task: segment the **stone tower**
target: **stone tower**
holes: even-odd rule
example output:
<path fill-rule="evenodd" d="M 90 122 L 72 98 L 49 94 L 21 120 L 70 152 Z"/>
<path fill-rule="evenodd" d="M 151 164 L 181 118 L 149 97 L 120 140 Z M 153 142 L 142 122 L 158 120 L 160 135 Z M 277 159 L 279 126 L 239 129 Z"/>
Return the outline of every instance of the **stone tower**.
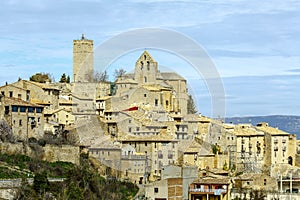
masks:
<path fill-rule="evenodd" d="M 91 82 L 93 75 L 94 56 L 93 55 L 93 40 L 89 40 L 85 38 L 84 34 L 82 34 L 82 36 L 80 40 L 73 40 L 73 82 Z"/>
<path fill-rule="evenodd" d="M 158 71 L 158 64 L 147 51 L 144 51 L 143 53 L 136 62 L 135 69 L 135 73 L 134 78 L 137 83 L 140 84 L 155 83 Z"/>

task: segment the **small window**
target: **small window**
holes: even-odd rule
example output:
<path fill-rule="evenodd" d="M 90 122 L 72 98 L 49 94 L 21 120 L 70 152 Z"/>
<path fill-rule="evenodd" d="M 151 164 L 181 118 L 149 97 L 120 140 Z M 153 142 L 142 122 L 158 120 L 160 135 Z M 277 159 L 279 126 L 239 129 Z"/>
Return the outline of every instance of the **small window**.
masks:
<path fill-rule="evenodd" d="M 158 188 L 156 186 L 154 189 L 154 193 L 158 193 Z"/>
<path fill-rule="evenodd" d="M 147 94 L 144 94 L 144 97 L 147 97 Z"/>
<path fill-rule="evenodd" d="M 5 106 L 5 113 L 6 115 L 9 114 L 9 106 Z"/>
<path fill-rule="evenodd" d="M 5 96 L 5 92 L 3 91 L 1 91 L 1 93 L 4 97 Z"/>
<path fill-rule="evenodd" d="M 145 142 L 145 146 L 147 146 L 147 142 Z"/>
<path fill-rule="evenodd" d="M 9 93 L 9 97 L 13 97 L 13 92 L 11 90 Z"/>
<path fill-rule="evenodd" d="M 22 106 L 20 108 L 20 112 L 26 112 L 26 107 Z"/>
<path fill-rule="evenodd" d="M 128 132 L 131 132 L 132 130 L 130 126 Z"/>
<path fill-rule="evenodd" d="M 20 94 L 18 94 L 18 98 L 21 99 L 22 95 Z"/>
<path fill-rule="evenodd" d="M 42 113 L 42 108 L 36 108 L 36 113 Z"/>
<path fill-rule="evenodd" d="M 12 106 L 12 112 L 18 112 L 18 107 L 16 106 Z"/>
<path fill-rule="evenodd" d="M 155 106 L 158 106 L 158 99 L 155 99 Z"/>
<path fill-rule="evenodd" d="M 267 180 L 265 178 L 264 180 L 264 184 L 266 187 L 267 183 Z"/>
<path fill-rule="evenodd" d="M 22 126 L 22 120 L 20 118 L 19 122 L 19 126 Z"/>
<path fill-rule="evenodd" d="M 30 107 L 28 108 L 28 112 L 33 113 L 34 112 L 34 108 Z"/>

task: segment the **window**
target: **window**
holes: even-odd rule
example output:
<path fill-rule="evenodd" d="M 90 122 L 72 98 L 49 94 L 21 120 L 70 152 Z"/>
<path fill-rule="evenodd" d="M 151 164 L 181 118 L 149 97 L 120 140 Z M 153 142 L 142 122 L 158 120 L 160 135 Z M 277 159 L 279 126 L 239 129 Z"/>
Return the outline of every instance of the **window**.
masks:
<path fill-rule="evenodd" d="M 22 106 L 20 108 L 20 112 L 26 112 L 26 107 Z"/>
<path fill-rule="evenodd" d="M 154 189 L 154 193 L 158 193 L 158 188 L 155 187 Z"/>
<path fill-rule="evenodd" d="M 18 98 L 21 99 L 22 95 L 20 94 L 18 94 Z"/>
<path fill-rule="evenodd" d="M 36 113 L 42 113 L 42 108 L 36 108 Z"/>
<path fill-rule="evenodd" d="M 128 132 L 131 132 L 131 128 L 130 126 Z"/>
<path fill-rule="evenodd" d="M 9 97 L 13 97 L 13 92 L 11 91 L 9 91 Z"/>
<path fill-rule="evenodd" d="M 30 107 L 28 108 L 28 112 L 33 113 L 34 112 L 34 108 Z"/>
<path fill-rule="evenodd" d="M 147 83 L 147 77 L 145 75 L 144 80 L 144 82 Z"/>
<path fill-rule="evenodd" d="M 147 142 L 145 142 L 145 146 L 147 146 Z"/>
<path fill-rule="evenodd" d="M 19 126 L 22 126 L 22 120 L 20 118 L 19 122 Z"/>
<path fill-rule="evenodd" d="M 9 114 L 9 106 L 5 106 L 5 113 L 6 115 Z"/>
<path fill-rule="evenodd" d="M 12 112 L 18 112 L 18 107 L 16 106 L 12 106 Z"/>
<path fill-rule="evenodd" d="M 267 180 L 265 178 L 264 180 L 264 184 L 266 187 L 267 183 Z"/>
<path fill-rule="evenodd" d="M 158 106 L 158 99 L 155 99 L 155 106 Z"/>
<path fill-rule="evenodd" d="M 27 90 L 26 93 L 26 101 L 29 101 L 30 99 L 30 90 Z"/>
<path fill-rule="evenodd" d="M 147 68 L 148 72 L 150 69 L 150 63 L 151 62 L 147 61 Z"/>
<path fill-rule="evenodd" d="M 3 91 L 1 91 L 1 93 L 4 97 L 5 96 L 5 92 Z"/>

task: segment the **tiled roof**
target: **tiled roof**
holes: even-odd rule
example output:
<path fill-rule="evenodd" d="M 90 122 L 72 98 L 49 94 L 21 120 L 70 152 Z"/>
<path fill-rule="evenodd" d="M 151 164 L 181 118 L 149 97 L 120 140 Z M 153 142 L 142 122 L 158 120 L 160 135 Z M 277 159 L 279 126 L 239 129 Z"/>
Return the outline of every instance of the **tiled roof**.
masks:
<path fill-rule="evenodd" d="M 44 107 L 36 104 L 30 103 L 26 101 L 21 100 L 21 99 L 10 97 L 2 97 L 2 101 L 4 105 L 16 105 L 21 106 L 36 107 Z"/>
<path fill-rule="evenodd" d="M 183 77 L 178 74 L 174 72 L 162 72 L 161 75 L 165 80 L 185 80 Z"/>

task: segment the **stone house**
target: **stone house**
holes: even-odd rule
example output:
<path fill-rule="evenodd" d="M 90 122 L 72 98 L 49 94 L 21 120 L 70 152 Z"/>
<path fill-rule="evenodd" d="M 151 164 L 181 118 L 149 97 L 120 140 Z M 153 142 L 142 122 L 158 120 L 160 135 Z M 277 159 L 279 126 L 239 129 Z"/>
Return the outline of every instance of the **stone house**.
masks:
<path fill-rule="evenodd" d="M 269 126 L 268 125 L 267 123 L 259 123 L 256 127 L 258 130 L 263 132 L 265 136 L 265 164 L 266 166 L 270 166 L 278 164 L 289 164 L 294 166 L 295 164 L 295 159 L 297 152 L 297 144 L 296 135 L 285 132 Z"/>
<path fill-rule="evenodd" d="M 0 118 L 5 120 L 12 129 L 13 135 L 17 138 L 21 140 L 26 140 L 32 137 L 39 139 L 43 137 L 44 133 L 44 110 L 43 106 L 38 105 L 27 102 L 17 98 L 1 96 L 0 99 Z"/>
<path fill-rule="evenodd" d="M 45 83 L 39 83 L 31 81 L 24 80 L 20 80 L 20 81 L 10 84 L 13 86 L 24 89 L 27 93 L 26 96 L 26 100 L 28 99 L 28 95 L 30 96 L 29 101 L 36 104 L 41 105 L 45 107 L 45 109 L 53 110 L 54 109 L 58 109 L 59 105 L 59 89 L 49 84 Z"/>
<path fill-rule="evenodd" d="M 11 97 L 21 99 L 21 100 L 29 102 L 30 100 L 30 91 L 13 85 L 9 84 L 2 86 L 0 88 L 1 95 L 8 97 Z"/>

